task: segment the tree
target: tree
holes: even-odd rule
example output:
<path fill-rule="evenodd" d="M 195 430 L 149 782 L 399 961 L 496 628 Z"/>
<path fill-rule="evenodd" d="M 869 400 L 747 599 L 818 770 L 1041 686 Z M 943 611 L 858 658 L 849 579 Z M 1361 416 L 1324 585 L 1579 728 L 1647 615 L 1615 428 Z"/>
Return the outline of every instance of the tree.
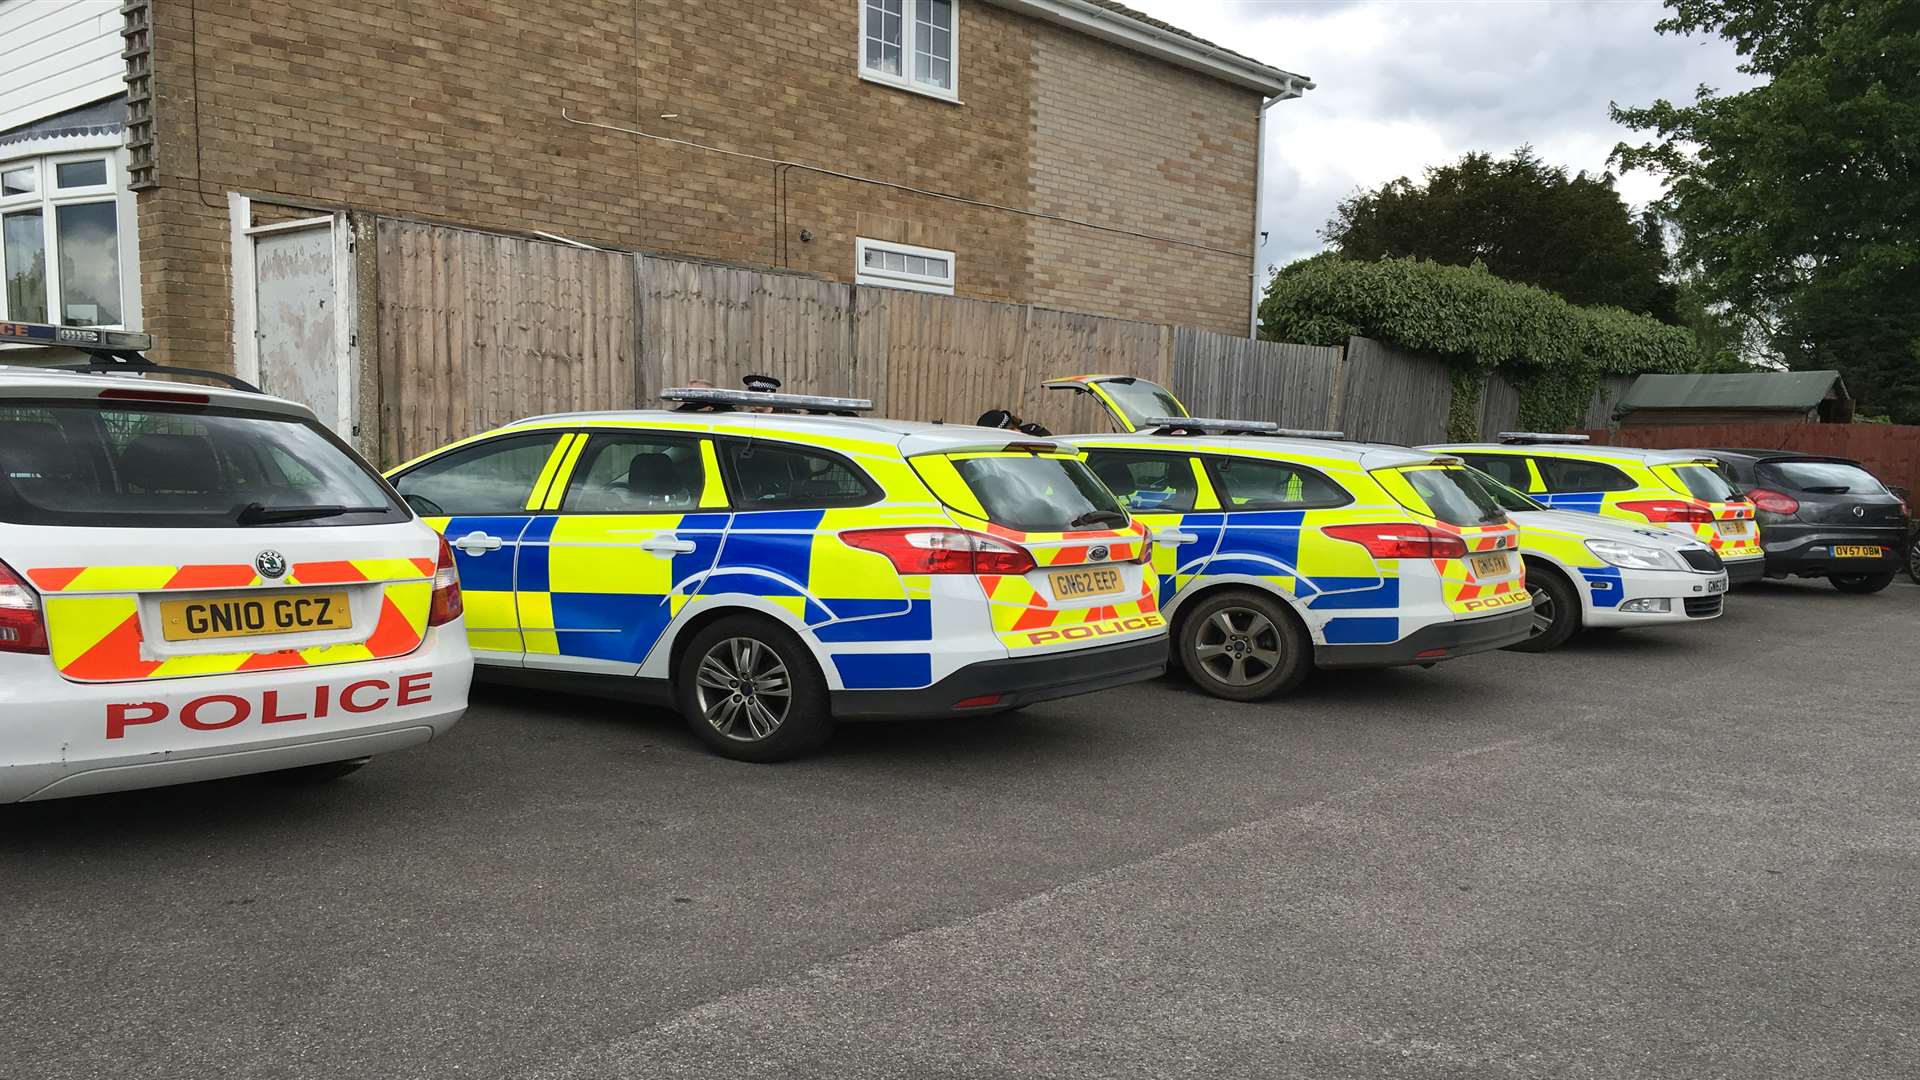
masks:
<path fill-rule="evenodd" d="M 1346 258 L 1365 260 L 1412 257 L 1463 267 L 1479 260 L 1497 277 L 1546 288 L 1577 305 L 1609 305 L 1676 323 L 1675 290 L 1662 280 L 1668 261 L 1659 228 L 1635 219 L 1614 189 L 1612 175 L 1591 176 L 1544 164 L 1531 148 L 1524 145 L 1502 160 L 1476 151 L 1453 163 L 1428 168 L 1419 182 L 1403 177 L 1374 190 L 1359 192 L 1341 203 L 1321 234 Z"/>
<path fill-rule="evenodd" d="M 1660 100 L 1643 107 L 1612 106 L 1613 118 L 1635 130 L 1654 132 L 1653 142 L 1615 147 L 1614 162 L 1663 175 L 1671 188 L 1661 208 L 1680 228 L 1679 262 L 1706 304 L 1730 313 L 1765 337 L 1771 349 L 1794 368 L 1838 368 L 1865 409 L 1890 413 L 1899 422 L 1920 423 L 1920 3 L 1906 0 L 1666 0 L 1672 15 L 1656 26 L 1661 33 L 1713 32 L 1733 42 L 1744 59 L 1741 70 L 1767 80 L 1743 93 L 1722 95 L 1702 86 L 1690 105 Z"/>

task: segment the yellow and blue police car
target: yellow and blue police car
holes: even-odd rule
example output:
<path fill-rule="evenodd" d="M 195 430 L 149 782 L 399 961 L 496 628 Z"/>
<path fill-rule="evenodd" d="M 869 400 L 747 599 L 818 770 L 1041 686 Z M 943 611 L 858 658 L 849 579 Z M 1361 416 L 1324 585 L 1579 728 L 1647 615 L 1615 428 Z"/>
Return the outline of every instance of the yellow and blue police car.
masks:
<path fill-rule="evenodd" d="M 0 802 L 47 799 L 267 772 L 317 780 L 344 775 L 379 754 L 424 743 L 452 726 L 465 712 L 472 667 L 451 553 L 366 463 L 298 404 L 268 396 L 230 377 L 153 366 L 138 354 L 151 343 L 143 333 L 0 322 L 0 342 L 80 348 L 96 356 L 90 372 L 0 365 Z M 193 385 L 171 377 L 211 377 L 227 386 Z"/>
<path fill-rule="evenodd" d="M 1633 525 L 1587 513 L 1551 509 L 1480 470 L 1469 471 L 1518 526 L 1528 588 L 1533 600 L 1533 636 L 1510 647 L 1517 651 L 1542 652 L 1557 648 L 1583 629 L 1695 623 L 1719 617 L 1730 581 L 1720 556 L 1703 541 L 1650 525 Z"/>
<path fill-rule="evenodd" d="M 1719 463 L 1701 453 L 1589 445 L 1588 436 L 1507 432 L 1492 444 L 1437 444 L 1422 449 L 1452 454 L 1552 509 L 1586 513 L 1639 525 L 1654 525 L 1703 542 L 1720 556 L 1734 585 L 1755 582 L 1765 576 L 1765 559 L 1754 505 L 1727 480 Z"/>
<path fill-rule="evenodd" d="M 1200 688 L 1219 697 L 1250 702 L 1293 689 L 1312 668 L 1430 664 L 1525 641 L 1533 630 L 1516 527 L 1453 456 L 1343 441 L 1337 433 L 1288 432 L 1271 423 L 1193 418 L 1170 392 L 1148 380 L 1122 376 L 1079 376 L 1046 385 L 1091 394 L 1108 408 L 1122 434 L 1068 436 L 1097 474 L 1155 534 L 1160 606 L 1172 623 L 1176 656 Z"/>
<path fill-rule="evenodd" d="M 469 636 L 484 675 L 610 693 L 678 706 L 694 732 L 719 754 L 750 761 L 782 760 L 820 745 L 838 720 L 984 714 L 1155 677 L 1165 669 L 1168 640 L 1149 566 L 1152 542 L 1071 448 L 1013 432 L 842 415 L 870 410 L 862 400 L 712 389 L 680 389 L 662 395 L 682 409 L 554 415 L 529 418 L 440 449 L 390 473 L 399 491 L 453 546 L 466 590 Z"/>

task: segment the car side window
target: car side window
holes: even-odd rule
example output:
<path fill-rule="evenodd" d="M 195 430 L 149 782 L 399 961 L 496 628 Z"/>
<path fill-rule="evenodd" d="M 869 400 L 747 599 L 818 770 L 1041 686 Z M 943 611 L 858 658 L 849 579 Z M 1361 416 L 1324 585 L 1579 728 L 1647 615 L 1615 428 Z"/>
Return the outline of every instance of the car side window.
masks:
<path fill-rule="evenodd" d="M 1321 509 L 1345 505 L 1353 500 L 1346 491 L 1321 473 L 1302 465 L 1275 460 L 1210 455 L 1207 459 L 1209 472 L 1227 510 L 1274 510 Z"/>
<path fill-rule="evenodd" d="M 1199 483 L 1188 457 L 1184 455 L 1095 449 L 1088 452 L 1087 459 L 1090 468 L 1130 511 L 1150 513 L 1176 513 L 1194 510 L 1199 492 Z"/>
<path fill-rule="evenodd" d="M 649 433 L 590 433 L 585 449 L 575 466 L 560 510 L 569 513 L 612 513 L 635 514 L 686 512 L 700 506 L 706 482 L 698 440 L 656 436 Z"/>
<path fill-rule="evenodd" d="M 1484 472 L 1510 487 L 1522 492 L 1528 491 L 1532 485 L 1527 466 L 1527 460 L 1524 456 L 1501 454 L 1460 454 L 1460 458 L 1468 464 Z"/>
<path fill-rule="evenodd" d="M 1598 462 L 1537 456 L 1535 460 L 1541 472 L 1549 493 L 1580 493 L 1626 491 L 1640 486 L 1620 469 Z"/>
<path fill-rule="evenodd" d="M 739 511 L 828 508 L 866 505 L 879 500 L 882 493 L 876 484 L 856 467 L 838 455 L 797 446 L 752 439 L 727 441 L 722 446 L 734 508 Z"/>
<path fill-rule="evenodd" d="M 399 477 L 394 485 L 415 512 L 427 517 L 496 515 L 523 513 L 530 494 L 563 433 L 556 432 L 504 437 L 455 450 L 420 465 Z"/>

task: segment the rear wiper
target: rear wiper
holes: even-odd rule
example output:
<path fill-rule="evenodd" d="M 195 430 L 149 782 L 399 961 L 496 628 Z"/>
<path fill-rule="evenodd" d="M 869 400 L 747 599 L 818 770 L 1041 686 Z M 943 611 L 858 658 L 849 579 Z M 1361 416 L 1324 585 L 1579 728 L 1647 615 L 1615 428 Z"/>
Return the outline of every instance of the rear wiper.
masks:
<path fill-rule="evenodd" d="M 387 507 L 359 507 L 336 505 L 281 506 L 270 507 L 256 502 L 249 504 L 240 511 L 236 520 L 238 525 L 247 526 L 313 520 L 355 513 L 382 513 Z"/>
<path fill-rule="evenodd" d="M 1103 521 L 1118 525 L 1126 522 L 1126 516 L 1120 512 L 1094 509 L 1082 514 L 1074 519 L 1069 523 L 1071 528 L 1077 528 Z"/>

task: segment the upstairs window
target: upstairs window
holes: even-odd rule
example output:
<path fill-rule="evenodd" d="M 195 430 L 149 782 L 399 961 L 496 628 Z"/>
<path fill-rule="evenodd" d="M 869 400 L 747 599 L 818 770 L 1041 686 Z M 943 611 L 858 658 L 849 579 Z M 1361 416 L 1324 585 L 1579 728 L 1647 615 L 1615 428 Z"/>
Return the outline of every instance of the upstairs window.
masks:
<path fill-rule="evenodd" d="M 956 46 L 957 0 L 863 0 L 862 77 L 951 100 L 956 99 L 957 73 Z"/>
<path fill-rule="evenodd" d="M 118 326 L 124 324 L 119 208 L 119 169 L 111 153 L 98 151 L 86 154 L 0 161 L 0 275 L 5 279 L 0 294 L 0 319 L 80 326 Z"/>

